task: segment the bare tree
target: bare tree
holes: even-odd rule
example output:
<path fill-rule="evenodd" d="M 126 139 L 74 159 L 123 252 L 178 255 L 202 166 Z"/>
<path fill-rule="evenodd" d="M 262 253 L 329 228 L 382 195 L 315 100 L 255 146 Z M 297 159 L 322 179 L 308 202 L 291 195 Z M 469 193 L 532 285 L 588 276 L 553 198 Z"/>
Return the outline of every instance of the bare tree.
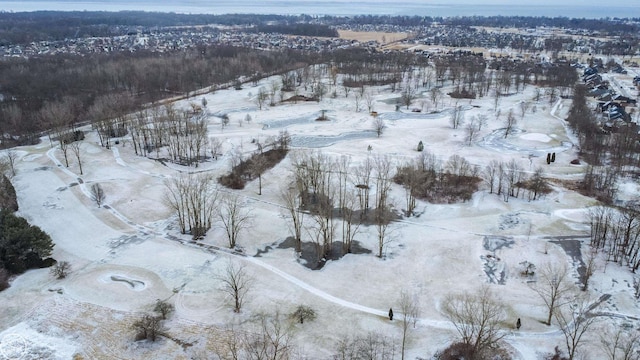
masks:
<path fill-rule="evenodd" d="M 346 336 L 342 336 L 340 340 L 336 345 L 336 352 L 331 359 L 340 360 L 392 360 L 396 357 L 397 347 L 395 339 L 382 333 L 372 331 L 364 335 Z"/>
<path fill-rule="evenodd" d="M 466 133 L 465 139 L 469 147 L 470 146 L 471 146 L 473 142 L 477 140 L 478 136 L 479 136 L 480 126 L 477 121 L 477 117 L 472 117 L 470 121 L 467 123 L 465 127 Z"/>
<path fill-rule="evenodd" d="M 355 186 L 358 190 L 358 196 L 360 203 L 360 209 L 363 216 L 368 212 L 369 206 L 369 201 L 371 186 L 371 180 L 373 168 L 373 161 L 368 155 L 364 162 L 359 166 L 355 169 L 356 181 Z"/>
<path fill-rule="evenodd" d="M 15 149 L 10 149 L 6 151 L 5 155 L 6 163 L 10 172 L 7 176 L 12 177 L 16 176 L 17 171 L 16 170 L 16 162 L 18 157 L 18 153 Z"/>
<path fill-rule="evenodd" d="M 584 259 L 584 273 L 581 279 L 582 285 L 582 291 L 588 290 L 589 282 L 594 273 L 596 269 L 597 249 L 591 248 L 587 253 Z"/>
<path fill-rule="evenodd" d="M 413 324 L 414 329 L 420 314 L 420 308 L 417 297 L 408 293 L 408 292 L 403 290 L 400 295 L 399 303 L 401 311 L 402 331 L 401 358 L 404 360 L 405 356 L 405 349 L 409 330 Z"/>
<path fill-rule="evenodd" d="M 634 330 L 626 330 L 622 328 L 616 328 L 613 332 L 608 329 L 601 333 L 600 338 L 600 342 L 608 360 L 640 360 L 640 352 L 637 351 L 640 347 L 640 333 Z"/>
<path fill-rule="evenodd" d="M 284 203 L 288 216 L 291 220 L 291 226 L 295 240 L 297 253 L 301 251 L 301 244 L 302 228 L 304 217 L 304 212 L 300 210 L 301 204 L 301 199 L 300 195 L 295 187 L 289 187 L 281 190 L 281 199 Z"/>
<path fill-rule="evenodd" d="M 523 119 L 525 115 L 527 110 L 529 109 L 531 104 L 527 101 L 521 101 L 519 105 L 520 106 L 521 114 L 521 119 Z"/>
<path fill-rule="evenodd" d="M 7 178 L 12 177 L 12 174 L 10 166 L 9 161 L 5 156 L 1 156 L 3 157 L 0 157 L 0 175 L 6 176 Z"/>
<path fill-rule="evenodd" d="M 576 357 L 579 348 L 585 340 L 584 336 L 598 318 L 588 314 L 589 310 L 589 304 L 586 297 L 579 297 L 575 302 L 556 308 L 553 315 L 556 319 L 564 336 L 567 352 L 569 357 L 568 360 L 572 360 Z"/>
<path fill-rule="evenodd" d="M 259 314 L 256 316 L 255 323 L 251 331 L 245 332 L 242 339 L 242 345 L 244 352 L 244 359 L 251 360 L 286 360 L 290 359 L 293 349 L 291 334 L 290 324 L 282 319 L 278 312 L 273 317 L 266 314 Z"/>
<path fill-rule="evenodd" d="M 163 320 L 166 320 L 168 314 L 174 311 L 174 306 L 168 302 L 164 300 L 157 299 L 155 304 L 154 311 L 159 312 Z"/>
<path fill-rule="evenodd" d="M 389 207 L 390 202 L 389 193 L 391 186 L 391 162 L 389 158 L 385 156 L 377 156 L 375 162 L 376 178 L 375 176 L 376 203 L 374 217 L 374 222 L 376 227 L 378 238 L 378 257 L 382 258 L 383 256 L 385 246 L 389 241 L 387 234 L 388 227 L 392 219 L 391 209 Z"/>
<path fill-rule="evenodd" d="M 452 111 L 450 119 L 450 122 L 453 129 L 457 129 L 463 124 L 464 120 L 464 114 L 462 111 L 462 107 L 456 104 Z"/>
<path fill-rule="evenodd" d="M 308 306 L 303 305 L 299 305 L 294 312 L 290 314 L 290 318 L 293 319 L 301 324 L 303 324 L 305 320 L 311 321 L 315 320 L 316 316 L 316 313 L 314 309 Z"/>
<path fill-rule="evenodd" d="M 67 277 L 71 269 L 71 264 L 67 261 L 61 261 L 57 263 L 50 269 L 50 273 L 57 279 L 62 279 Z"/>
<path fill-rule="evenodd" d="M 262 110 L 263 107 L 265 103 L 269 98 L 269 94 L 267 90 L 263 87 L 261 87 L 258 91 L 258 96 L 257 94 L 256 100 L 260 110 Z"/>
<path fill-rule="evenodd" d="M 237 195 L 233 194 L 229 194 L 223 198 L 219 211 L 219 218 L 226 232 L 228 240 L 229 248 L 235 248 L 239 237 L 240 233 L 247 229 L 250 224 L 252 217 L 248 208 L 244 207 Z"/>
<path fill-rule="evenodd" d="M 569 272 L 566 264 L 547 263 L 539 268 L 537 282 L 531 287 L 540 297 L 543 301 L 548 311 L 547 319 L 545 323 L 550 326 L 554 312 L 561 306 L 572 300 L 568 297 L 574 290 L 569 278 Z"/>
<path fill-rule="evenodd" d="M 212 158 L 216 160 L 221 153 L 222 147 L 222 142 L 219 138 L 215 137 L 209 140 L 209 147 Z"/>
<path fill-rule="evenodd" d="M 434 106 L 435 111 L 438 111 L 438 105 L 442 97 L 442 93 L 440 89 L 436 87 L 432 87 L 430 91 L 430 98 Z"/>
<path fill-rule="evenodd" d="M 251 288 L 253 280 L 247 273 L 244 265 L 238 265 L 233 262 L 229 261 L 222 274 L 220 274 L 217 278 L 221 283 L 221 290 L 232 298 L 234 303 L 234 312 L 239 313 L 244 303 L 245 298 Z"/>
<path fill-rule="evenodd" d="M 494 193 L 494 188 L 498 175 L 498 170 L 500 166 L 500 162 L 496 160 L 492 160 L 485 168 L 484 173 L 484 178 L 485 182 L 489 185 L 490 189 L 490 193 Z"/>
<path fill-rule="evenodd" d="M 364 94 L 364 99 L 369 113 L 373 112 L 374 110 L 374 99 L 370 91 L 366 91 Z"/>
<path fill-rule="evenodd" d="M 142 318 L 134 322 L 132 326 L 136 331 L 136 340 L 149 340 L 154 342 L 160 334 L 163 328 L 162 323 L 160 318 L 148 314 L 144 314 Z"/>
<path fill-rule="evenodd" d="M 514 114 L 513 115 L 513 110 L 510 110 L 505 120 L 504 124 L 505 130 L 504 135 L 505 139 L 513 130 L 517 122 L 517 120 Z"/>
<path fill-rule="evenodd" d="M 106 195 L 99 183 L 96 183 L 91 185 L 90 190 L 90 194 L 93 201 L 99 206 L 100 208 L 106 197 Z"/>
<path fill-rule="evenodd" d="M 276 95 L 277 93 L 280 89 L 280 85 L 278 81 L 274 80 L 273 79 L 270 83 L 270 92 L 269 90 L 270 101 L 269 105 L 271 106 L 275 106 L 276 104 Z"/>
<path fill-rule="evenodd" d="M 178 176 L 167 181 L 165 184 L 167 191 L 164 196 L 164 202 L 175 212 L 178 217 L 178 222 L 183 234 L 190 232 L 194 239 L 198 239 L 206 234 L 207 231 L 211 228 L 218 198 L 218 190 L 213 185 L 214 178 L 209 174 L 189 174 L 191 173 Z"/>
<path fill-rule="evenodd" d="M 83 175 L 83 171 L 81 157 L 81 151 L 80 146 L 81 142 L 77 141 L 74 141 L 69 145 L 71 149 L 77 160 L 79 168 L 80 174 L 81 175 Z"/>
<path fill-rule="evenodd" d="M 383 133 L 386 128 L 386 125 L 384 120 L 379 117 L 375 116 L 374 118 L 373 125 L 374 130 L 376 133 L 377 137 L 380 137 Z"/>
<path fill-rule="evenodd" d="M 351 253 L 354 239 L 360 228 L 360 222 L 356 217 L 356 206 L 358 202 L 356 193 L 353 191 L 349 191 L 346 195 L 344 204 L 342 210 L 342 219 L 343 253 Z"/>
<path fill-rule="evenodd" d="M 477 119 L 478 131 L 481 131 L 483 127 L 487 124 L 488 118 L 488 116 L 483 114 L 479 114 L 481 115 L 477 115 Z"/>
<path fill-rule="evenodd" d="M 255 154 L 251 159 L 250 172 L 251 170 L 252 175 L 258 177 L 258 187 L 259 185 L 258 195 L 262 195 L 262 176 L 265 171 L 269 169 L 269 164 L 266 158 L 260 154 Z"/>
<path fill-rule="evenodd" d="M 401 98 L 402 104 L 406 106 L 406 109 L 410 108 L 409 107 L 413 102 L 416 98 L 416 94 L 414 88 L 408 84 L 404 87 L 404 88 L 401 94 Z"/>
<path fill-rule="evenodd" d="M 465 293 L 461 295 L 450 295 L 445 298 L 443 308 L 444 314 L 453 324 L 460 336 L 462 343 L 470 346 L 475 356 L 481 356 L 482 352 L 496 346 L 501 339 L 507 335 L 500 328 L 505 316 L 505 306 L 496 300 L 488 285 L 484 285 L 477 293 Z"/>

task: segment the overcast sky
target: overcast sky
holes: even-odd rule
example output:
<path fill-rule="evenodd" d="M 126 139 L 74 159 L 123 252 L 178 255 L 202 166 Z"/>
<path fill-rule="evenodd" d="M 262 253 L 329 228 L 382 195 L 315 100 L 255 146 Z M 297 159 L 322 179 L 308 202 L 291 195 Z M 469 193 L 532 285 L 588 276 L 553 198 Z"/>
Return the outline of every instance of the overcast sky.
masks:
<path fill-rule="evenodd" d="M 500 15 L 511 16 L 560 16 L 581 18 L 624 17 L 640 16 L 640 1 L 634 0 L 607 3 L 600 0 L 530 0 L 526 1 L 506 0 L 0 0 L 0 10 L 13 11 L 59 10 L 66 11 L 111 11 L 134 10 L 187 13 L 211 13 L 215 14 L 234 13 L 281 14 L 356 15 L 362 14 L 383 15 L 453 16 L 477 15 L 482 16 Z"/>

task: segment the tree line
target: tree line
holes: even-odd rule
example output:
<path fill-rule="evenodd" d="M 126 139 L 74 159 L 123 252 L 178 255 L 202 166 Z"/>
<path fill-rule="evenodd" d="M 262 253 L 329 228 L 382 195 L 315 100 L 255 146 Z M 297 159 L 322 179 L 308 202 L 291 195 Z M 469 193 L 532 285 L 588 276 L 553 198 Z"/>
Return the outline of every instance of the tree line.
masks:
<path fill-rule="evenodd" d="M 83 56 L 61 55 L 30 59 L 14 59 L 0 63 L 0 74 L 3 78 L 2 93 L 5 99 L 0 105 L 0 133 L 14 135 L 10 138 L 0 138 L 3 147 L 35 141 L 41 132 L 52 128 L 51 118 L 45 114 L 52 108 L 63 107 L 68 124 L 102 119 L 104 104 L 113 103 L 112 97 L 119 97 L 119 104 L 110 112 L 130 112 L 147 103 L 157 101 L 170 96 L 186 96 L 189 92 L 216 84 L 229 84 L 240 77 L 261 77 L 318 61 L 306 54 L 296 51 L 268 52 L 236 47 L 212 45 L 196 49 L 169 52 L 161 55 L 146 52 Z"/>

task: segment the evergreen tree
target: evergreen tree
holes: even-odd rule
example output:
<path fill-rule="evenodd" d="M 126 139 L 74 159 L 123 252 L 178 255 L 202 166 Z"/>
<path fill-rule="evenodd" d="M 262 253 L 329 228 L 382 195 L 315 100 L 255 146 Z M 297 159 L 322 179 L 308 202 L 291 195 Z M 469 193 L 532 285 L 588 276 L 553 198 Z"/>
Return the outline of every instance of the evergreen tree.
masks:
<path fill-rule="evenodd" d="M 49 235 L 36 226 L 30 225 L 24 218 L 16 216 L 11 212 L 7 210 L 0 210 L 0 262 L 1 266 L 14 273 L 21 273 L 29 268 L 41 266 L 43 258 L 50 256 L 54 245 Z"/>

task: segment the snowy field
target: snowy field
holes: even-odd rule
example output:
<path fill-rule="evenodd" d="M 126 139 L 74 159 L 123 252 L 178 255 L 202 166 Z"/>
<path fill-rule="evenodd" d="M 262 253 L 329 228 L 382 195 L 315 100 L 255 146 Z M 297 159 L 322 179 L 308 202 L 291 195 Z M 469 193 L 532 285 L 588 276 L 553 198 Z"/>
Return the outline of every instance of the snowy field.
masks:
<path fill-rule="evenodd" d="M 167 164 L 134 155 L 132 143 L 125 138 L 110 149 L 100 147 L 96 133 L 90 131 L 82 144 L 83 176 L 73 158 L 65 169 L 62 153 L 46 139 L 39 145 L 19 148 L 18 173 L 14 179 L 21 215 L 50 234 L 56 245 L 52 257 L 72 263 L 72 273 L 65 280 L 54 280 L 47 269 L 32 270 L 14 279 L 10 288 L 0 293 L 0 345 L 10 343 L 23 359 L 71 359 L 75 354 L 84 359 L 175 359 L 214 358 L 210 350 L 217 340 L 216 334 L 229 323 L 242 323 L 258 312 L 288 314 L 301 304 L 313 307 L 319 318 L 294 328 L 294 343 L 306 359 L 330 359 L 339 338 L 375 330 L 400 340 L 401 322 L 387 319 L 388 308 L 397 309 L 400 292 L 406 291 L 417 296 L 422 311 L 416 329 L 410 332 L 406 359 L 429 358 L 458 336 L 442 312 L 442 299 L 448 294 L 475 290 L 495 279 L 485 273 L 487 254 L 501 279 L 490 286 L 508 306 L 505 343 L 515 359 L 541 359 L 558 345 L 563 349 L 564 339 L 555 323 L 547 327 L 544 303 L 520 274 L 520 262 L 528 261 L 540 266 L 546 263 L 567 263 L 577 283 L 576 261 L 558 244 L 565 240 L 580 241 L 585 252 L 588 241 L 587 211 L 596 201 L 553 184 L 553 192 L 537 201 L 510 198 L 506 203 L 483 185 L 470 201 L 446 206 L 418 201 L 417 215 L 392 223 L 384 259 L 376 258 L 377 241 L 374 227 L 363 227 L 356 239 L 373 254 L 349 254 L 314 271 L 300 264 L 293 250 L 275 247 L 290 235 L 278 193 L 292 178 L 289 158 L 263 175 L 261 196 L 256 179 L 238 193 L 254 215 L 252 226 L 239 240 L 246 256 L 223 251 L 209 251 L 190 243 L 190 236 L 179 234 L 176 219 L 162 201 L 166 179 L 196 169 Z M 577 156 L 574 141 L 562 121 L 571 102 L 561 100 L 552 104 L 545 97 L 535 104 L 533 87 L 499 100 L 500 118 L 496 118 L 492 98 L 460 101 L 466 118 L 486 114 L 488 122 L 475 142 L 466 144 L 464 127 L 452 130 L 449 120 L 454 101 L 445 96 L 437 114 L 414 113 L 385 100 L 399 97 L 387 88 L 374 88 L 374 108 L 388 125 L 380 138 L 373 132 L 373 119 L 366 110 L 355 112 L 354 92 L 321 101 L 279 105 L 258 110 L 255 99 L 259 86 L 268 87 L 271 79 L 265 79 L 257 86 L 246 85 L 242 90 L 224 90 L 190 99 L 199 104 L 204 96 L 210 116 L 209 136 L 221 139 L 224 155 L 197 168 L 218 176 L 229 172 L 232 152 L 239 150 L 247 156 L 257 149 L 252 140 L 263 140 L 285 129 L 292 135 L 293 151 L 317 150 L 332 156 L 349 155 L 355 166 L 367 156 L 386 154 L 398 164 L 417 157 L 416 145 L 423 140 L 426 150 L 445 160 L 454 153 L 483 168 L 492 160 L 505 161 L 516 160 L 527 172 L 541 166 L 549 178 L 579 180 L 585 165 L 570 165 Z M 640 310 L 633 296 L 632 277 L 628 270 L 599 260 L 589 291 L 594 302 L 603 295 L 611 296 L 597 307 L 600 318 L 598 329 L 625 324 L 636 327 Z M 165 325 L 172 339 L 162 337 L 155 343 L 135 342 L 131 322 L 144 312 L 150 312 L 156 299 L 168 299 L 177 309 Z M 241 314 L 234 314 L 216 278 L 230 262 L 242 263 L 255 280 Z M 594 328 L 583 351 L 591 359 L 604 359 L 597 334 L 603 332 Z M 226 248 L 224 230 L 216 225 L 201 242 Z M 89 186 L 99 182 L 106 192 L 105 206 L 99 208 L 89 197 Z M 518 118 L 517 130 L 505 138 L 501 129 L 510 108 Z M 621 186 L 621 198 L 637 198 L 638 184 L 629 180 Z M 394 207 L 400 211 L 404 205 L 404 190 L 394 183 L 392 191 Z M 519 103 L 528 100 L 537 107 L 535 113 L 529 110 L 521 120 Z M 230 124 L 222 130 L 218 113 L 229 114 Z M 556 152 L 556 162 L 546 165 L 546 153 Z M 330 121 L 313 121 L 325 109 Z M 522 329 L 515 330 L 516 318 L 522 318 Z M 269 245 L 271 250 L 252 256 Z M 177 104 L 186 109 L 189 99 Z M 248 113 L 252 122 L 242 121 Z"/>

